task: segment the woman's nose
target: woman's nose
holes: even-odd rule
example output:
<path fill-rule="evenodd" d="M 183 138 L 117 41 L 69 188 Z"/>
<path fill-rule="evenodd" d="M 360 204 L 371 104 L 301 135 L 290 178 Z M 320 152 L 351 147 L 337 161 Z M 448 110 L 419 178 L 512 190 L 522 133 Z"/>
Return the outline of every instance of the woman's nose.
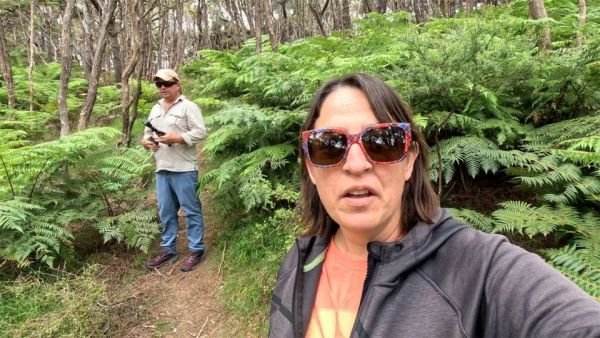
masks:
<path fill-rule="evenodd" d="M 346 159 L 343 165 L 343 170 L 352 173 L 361 173 L 373 168 L 371 163 L 366 156 L 361 147 L 358 143 L 350 145 Z"/>

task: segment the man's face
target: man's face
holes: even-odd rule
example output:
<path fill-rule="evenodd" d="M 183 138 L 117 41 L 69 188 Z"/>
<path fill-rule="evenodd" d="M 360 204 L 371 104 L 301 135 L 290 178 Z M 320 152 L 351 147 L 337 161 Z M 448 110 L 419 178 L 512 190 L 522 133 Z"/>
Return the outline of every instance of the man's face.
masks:
<path fill-rule="evenodd" d="M 172 101 L 176 99 L 179 95 L 180 90 L 180 86 L 178 82 L 174 81 L 167 81 L 160 79 L 156 79 L 155 84 L 158 90 L 161 97 L 168 101 Z"/>

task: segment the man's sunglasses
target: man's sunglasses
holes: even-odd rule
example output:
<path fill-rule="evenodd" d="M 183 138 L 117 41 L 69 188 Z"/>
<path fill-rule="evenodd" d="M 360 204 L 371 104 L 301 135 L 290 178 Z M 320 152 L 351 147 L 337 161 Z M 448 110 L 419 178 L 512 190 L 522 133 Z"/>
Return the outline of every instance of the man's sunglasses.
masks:
<path fill-rule="evenodd" d="M 164 81 L 156 81 L 155 84 L 157 88 L 161 88 L 163 86 L 167 88 L 171 87 L 172 86 L 178 82 Z"/>
<path fill-rule="evenodd" d="M 302 132 L 302 149 L 307 159 L 316 167 L 330 167 L 338 165 L 344 161 L 350 148 L 354 143 L 358 143 L 363 152 L 368 160 L 373 163 L 394 163 L 403 160 L 410 148 L 411 142 L 411 129 L 409 123 L 382 123 L 367 127 L 359 133 L 355 134 L 349 134 L 345 130 L 337 129 L 319 129 L 309 130 Z"/>

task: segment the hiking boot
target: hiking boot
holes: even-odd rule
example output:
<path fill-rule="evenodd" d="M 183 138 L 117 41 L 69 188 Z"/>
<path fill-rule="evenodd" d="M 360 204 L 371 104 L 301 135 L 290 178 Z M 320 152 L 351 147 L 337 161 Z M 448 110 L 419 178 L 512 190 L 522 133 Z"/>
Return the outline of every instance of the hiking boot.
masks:
<path fill-rule="evenodd" d="M 164 249 L 159 252 L 159 254 L 154 257 L 150 259 L 145 263 L 145 267 L 150 270 L 161 266 L 166 263 L 171 263 L 176 261 L 178 257 L 176 253 L 172 253 Z"/>
<path fill-rule="evenodd" d="M 204 253 L 204 251 L 201 251 L 192 253 L 189 256 L 188 255 L 181 265 L 181 271 L 186 272 L 190 271 L 196 267 L 202 260 Z"/>

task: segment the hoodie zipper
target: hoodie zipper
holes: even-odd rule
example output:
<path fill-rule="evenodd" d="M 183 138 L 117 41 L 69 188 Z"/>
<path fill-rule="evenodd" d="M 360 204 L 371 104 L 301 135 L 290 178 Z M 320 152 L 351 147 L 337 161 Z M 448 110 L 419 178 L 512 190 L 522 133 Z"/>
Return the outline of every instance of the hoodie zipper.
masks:
<path fill-rule="evenodd" d="M 361 315 L 364 311 L 367 301 L 369 293 L 369 287 L 373 279 L 373 277 L 376 273 L 378 269 L 379 265 L 377 261 L 369 256 L 369 262 L 373 262 L 367 265 L 367 271 L 367 275 L 366 275 L 358 311 L 356 315 L 352 330 L 351 331 L 349 337 L 353 337 L 357 333 L 358 323 L 361 323 L 360 319 Z M 359 331 L 358 337 L 362 337 L 362 328 L 360 333 Z"/>
<path fill-rule="evenodd" d="M 305 250 L 301 247 L 298 239 L 296 239 L 296 246 L 298 250 L 298 261 L 294 286 L 295 290 L 294 291 L 295 298 L 294 296 L 293 310 L 294 316 L 293 326 L 294 336 L 298 338 L 303 338 L 302 331 L 303 331 L 302 318 L 302 313 L 303 289 L 303 268 L 305 257 Z"/>

